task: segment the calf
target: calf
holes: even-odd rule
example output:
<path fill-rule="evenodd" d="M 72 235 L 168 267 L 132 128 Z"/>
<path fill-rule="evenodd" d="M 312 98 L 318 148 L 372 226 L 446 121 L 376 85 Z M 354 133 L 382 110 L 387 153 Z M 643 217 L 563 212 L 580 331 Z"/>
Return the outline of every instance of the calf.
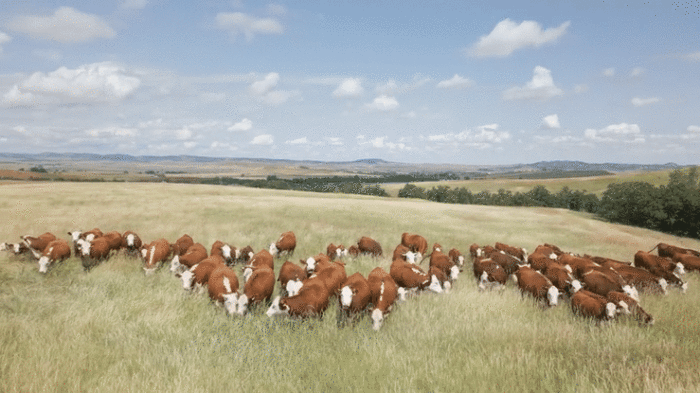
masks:
<path fill-rule="evenodd" d="M 172 254 L 182 256 L 187 250 L 188 248 L 194 244 L 192 237 L 187 234 L 185 234 L 176 240 L 176 241 L 171 247 Z"/>
<path fill-rule="evenodd" d="M 424 254 L 426 253 L 428 246 L 427 240 L 422 236 L 418 234 L 406 233 L 401 234 L 401 244 L 407 247 L 412 252 L 418 253 L 417 259 L 421 259 Z"/>
<path fill-rule="evenodd" d="M 57 262 L 61 262 L 71 256 L 71 248 L 67 241 L 60 239 L 49 242 L 44 250 L 42 257 L 38 260 L 39 266 L 39 273 L 46 273 L 49 267 Z"/>
<path fill-rule="evenodd" d="M 551 283 L 552 282 L 539 272 L 527 266 L 521 266 L 516 272 L 517 282 L 522 294 L 527 293 L 531 295 L 538 301 L 544 300 L 549 307 L 558 305 L 559 290 Z"/>
<path fill-rule="evenodd" d="M 182 256 L 176 255 L 172 258 L 170 271 L 178 275 L 207 258 L 207 252 L 205 247 L 200 243 L 196 243 L 191 246 L 188 249 Z"/>
<path fill-rule="evenodd" d="M 285 316 L 304 319 L 305 318 L 316 316 L 321 317 L 328 306 L 329 302 L 329 292 L 324 282 L 317 277 L 308 279 L 296 295 L 282 298 L 279 296 L 275 298 L 270 307 L 266 313 L 267 317 L 281 316 Z"/>
<path fill-rule="evenodd" d="M 20 236 L 24 243 L 37 260 L 43 256 L 43 252 L 47 245 L 52 241 L 56 240 L 56 236 L 51 233 L 47 232 L 37 237 L 33 237 L 28 235 Z"/>
<path fill-rule="evenodd" d="M 138 235 L 134 231 L 128 230 L 122 234 L 121 247 L 129 255 L 135 256 L 138 255 L 138 251 L 142 245 L 142 241 Z"/>
<path fill-rule="evenodd" d="M 625 314 L 630 314 L 641 324 L 649 326 L 654 325 L 654 318 L 643 309 L 638 303 L 639 302 L 624 293 L 616 291 L 612 291 L 607 294 L 606 298 L 618 307 L 618 314 L 622 309 Z"/>
<path fill-rule="evenodd" d="M 239 282 L 234 270 L 224 265 L 220 265 L 211 272 L 208 281 L 208 290 L 210 299 L 217 304 L 223 304 L 224 307 L 229 314 L 234 314 L 237 309 Z"/>
<path fill-rule="evenodd" d="M 614 319 L 616 312 L 616 305 L 608 300 L 604 297 L 586 290 L 580 290 L 571 297 L 571 308 L 574 314 L 577 315 L 588 318 L 592 318 L 601 321 Z"/>
<path fill-rule="evenodd" d="M 371 238 L 365 236 L 360 239 L 357 244 L 360 253 L 364 253 L 369 254 L 375 257 L 380 257 L 383 255 L 381 245 L 375 240 Z"/>
<path fill-rule="evenodd" d="M 358 271 L 347 278 L 341 285 L 339 300 L 339 325 L 348 320 L 354 322 L 355 318 L 365 310 L 371 299 L 371 295 L 368 281 Z"/>
<path fill-rule="evenodd" d="M 85 271 L 89 271 L 95 266 L 108 258 L 111 250 L 108 239 L 104 237 L 98 237 L 90 241 L 83 239 L 79 239 L 77 242 L 80 248 L 81 263 Z"/>
<path fill-rule="evenodd" d="M 390 312 L 398 295 L 398 286 L 388 273 L 380 267 L 377 267 L 369 273 L 367 280 L 370 293 L 370 301 L 373 306 L 371 311 L 372 327 L 375 331 L 380 329 L 385 319 Z"/>
<path fill-rule="evenodd" d="M 281 256 L 282 253 L 292 256 L 296 247 L 296 238 L 294 232 L 288 231 L 289 232 L 284 232 L 276 242 L 271 244 L 269 248 L 269 253 L 274 256 Z"/>
<path fill-rule="evenodd" d="M 154 273 L 158 267 L 166 261 L 170 254 L 171 248 L 169 243 L 166 239 L 162 238 L 152 242 L 148 245 L 142 246 L 141 251 L 142 257 L 144 261 L 144 270 L 146 275 L 150 275 Z"/>
<path fill-rule="evenodd" d="M 236 314 L 240 316 L 244 316 L 247 313 L 249 305 L 255 305 L 264 301 L 268 302 L 270 299 L 274 290 L 275 282 L 274 271 L 266 266 L 261 266 L 253 269 L 251 275 L 245 280 L 244 293 L 239 297 Z"/>
<path fill-rule="evenodd" d="M 303 267 L 290 261 L 286 261 L 280 268 L 280 270 L 277 281 L 279 281 L 282 289 L 282 293 L 286 296 L 292 296 L 296 294 L 302 286 L 303 281 L 307 279 L 307 272 Z"/>

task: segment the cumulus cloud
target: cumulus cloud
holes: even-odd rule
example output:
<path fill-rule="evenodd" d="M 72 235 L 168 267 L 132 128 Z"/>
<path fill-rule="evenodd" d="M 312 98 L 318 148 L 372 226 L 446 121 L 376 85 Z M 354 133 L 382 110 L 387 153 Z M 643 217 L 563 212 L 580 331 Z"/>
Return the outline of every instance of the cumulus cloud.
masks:
<path fill-rule="evenodd" d="M 384 136 L 385 137 L 378 137 L 364 143 L 369 143 L 373 148 L 378 149 L 386 149 L 394 151 L 398 150 L 399 151 L 411 151 L 412 148 L 401 142 L 397 143 L 388 141 L 388 137 Z"/>
<path fill-rule="evenodd" d="M 571 25 L 569 21 L 563 23 L 559 26 L 543 30 L 541 25 L 537 22 L 533 21 L 524 21 L 519 24 L 507 18 L 497 24 L 494 28 L 488 35 L 482 36 L 478 40 L 469 51 L 470 55 L 476 57 L 507 57 L 513 52 L 520 49 L 528 47 L 539 47 L 545 44 L 556 42 L 559 38 L 565 34 L 567 29 Z"/>
<path fill-rule="evenodd" d="M 438 83 L 436 87 L 439 88 L 457 88 L 457 89 L 469 87 L 473 85 L 473 81 L 467 78 L 462 77 L 457 74 L 455 74 L 452 78 L 448 80 L 444 80 Z"/>
<path fill-rule="evenodd" d="M 522 87 L 514 87 L 504 91 L 503 98 L 507 100 L 545 100 L 557 96 L 562 95 L 563 91 L 554 84 L 553 79 L 551 75 L 551 71 L 538 65 L 534 70 L 533 79 L 524 86 Z"/>
<path fill-rule="evenodd" d="M 251 41 L 257 34 L 282 34 L 284 31 L 282 24 L 275 18 L 258 18 L 238 12 L 232 13 L 217 13 L 216 22 L 218 28 L 229 31 L 230 35 L 234 39 L 240 34 L 244 35 L 247 41 Z"/>
<path fill-rule="evenodd" d="M 363 89 L 361 85 L 361 80 L 358 78 L 350 78 L 343 80 L 333 93 L 334 97 L 358 97 L 363 93 Z"/>
<path fill-rule="evenodd" d="M 86 133 L 92 137 L 101 138 L 112 136 L 121 137 L 132 137 L 137 135 L 138 133 L 137 129 L 133 128 L 128 128 L 116 126 L 108 126 L 110 127 L 99 128 L 95 128 L 87 130 Z"/>
<path fill-rule="evenodd" d="M 275 72 L 272 72 L 267 74 L 263 80 L 255 82 L 251 84 L 250 88 L 253 93 L 257 95 L 262 95 L 266 94 L 272 90 L 276 86 L 280 79 L 279 74 Z"/>
<path fill-rule="evenodd" d="M 132 94 L 141 84 L 140 79 L 128 73 L 122 66 L 109 62 L 85 65 L 75 69 L 70 69 L 63 67 L 47 74 L 37 72 L 15 86 L 3 96 L 3 103 L 8 106 L 43 104 L 87 104 L 122 100 Z"/>
<path fill-rule="evenodd" d="M 445 145 L 474 147 L 481 149 L 485 149 L 504 142 L 510 140 L 511 136 L 509 132 L 505 131 L 498 131 L 499 125 L 494 123 L 477 127 L 475 130 L 467 129 L 457 134 L 453 133 L 430 135 L 424 139 L 430 142 Z"/>
<path fill-rule="evenodd" d="M 22 16 L 16 17 L 8 23 L 7 28 L 13 31 L 26 34 L 36 39 L 42 39 L 66 43 L 79 43 L 92 41 L 101 38 L 111 38 L 116 35 L 115 31 L 103 19 L 96 15 L 83 13 L 70 7 L 60 7 L 50 16 Z"/>
<path fill-rule="evenodd" d="M 251 140 L 250 144 L 255 145 L 260 145 L 262 146 L 271 145 L 274 143 L 274 139 L 272 135 L 268 134 L 263 134 L 255 137 Z"/>
<path fill-rule="evenodd" d="M 175 131 L 175 136 L 177 140 L 186 140 L 190 139 L 193 135 L 192 131 L 187 127 L 185 127 Z"/>
<path fill-rule="evenodd" d="M 393 97 L 383 95 L 375 98 L 371 104 L 366 105 L 371 109 L 385 112 L 394 110 L 398 108 L 399 104 L 397 100 Z"/>
<path fill-rule="evenodd" d="M 700 135 L 700 126 L 692 125 L 691 125 L 687 127 L 687 131 L 691 133 L 699 133 Z"/>
<path fill-rule="evenodd" d="M 0 31 L 0 53 L 2 53 L 3 49 L 2 45 L 3 45 L 11 41 L 12 39 L 9 35 L 5 33 Z"/>
<path fill-rule="evenodd" d="M 603 70 L 602 74 L 607 77 L 613 77 L 615 74 L 615 68 L 611 67 Z"/>
<path fill-rule="evenodd" d="M 121 4 L 120 6 L 122 9 L 137 10 L 144 9 L 148 2 L 147 0 L 124 0 Z"/>
<path fill-rule="evenodd" d="M 660 102 L 660 98 L 657 97 L 645 98 L 634 97 L 631 101 L 632 104 L 637 107 L 643 106 Z"/>
<path fill-rule="evenodd" d="M 619 123 L 621 124 L 610 125 L 600 130 L 592 129 L 586 129 L 583 136 L 588 140 L 596 142 L 609 142 L 632 143 L 645 143 L 645 138 L 637 124 Z"/>
<path fill-rule="evenodd" d="M 286 144 L 297 145 L 303 145 L 308 144 L 308 141 L 306 137 L 302 137 L 297 139 L 285 142 Z"/>
<path fill-rule="evenodd" d="M 236 123 L 229 127 L 228 126 L 228 131 L 247 131 L 251 129 L 252 127 L 252 121 L 247 118 L 245 118 L 241 120 L 242 121 Z"/>
<path fill-rule="evenodd" d="M 557 114 L 553 114 L 543 118 L 542 122 L 542 126 L 545 128 L 550 129 L 557 129 L 561 128 Z"/>

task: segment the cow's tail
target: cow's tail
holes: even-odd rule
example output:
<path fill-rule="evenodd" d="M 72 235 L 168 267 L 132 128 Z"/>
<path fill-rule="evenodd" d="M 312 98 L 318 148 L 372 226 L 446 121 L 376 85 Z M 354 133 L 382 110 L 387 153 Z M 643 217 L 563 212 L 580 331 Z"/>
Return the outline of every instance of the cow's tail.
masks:
<path fill-rule="evenodd" d="M 658 246 L 662 243 L 660 243 L 655 246 L 655 247 L 648 251 L 648 253 L 650 253 L 656 249 L 658 248 Z"/>
<path fill-rule="evenodd" d="M 429 254 L 424 255 L 422 259 L 420 260 L 418 264 L 422 264 L 425 259 L 430 257 L 432 253 L 432 252 Z"/>

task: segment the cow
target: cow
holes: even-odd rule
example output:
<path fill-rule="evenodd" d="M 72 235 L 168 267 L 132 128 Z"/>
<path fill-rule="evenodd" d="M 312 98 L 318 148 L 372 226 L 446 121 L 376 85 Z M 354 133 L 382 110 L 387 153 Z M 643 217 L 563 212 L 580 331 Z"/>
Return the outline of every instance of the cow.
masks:
<path fill-rule="evenodd" d="M 485 255 L 489 258 L 493 260 L 500 265 L 504 270 L 508 276 L 513 275 L 524 262 L 512 256 L 497 250 L 493 249 L 489 252 L 485 252 Z"/>
<path fill-rule="evenodd" d="M 568 265 L 571 269 L 572 275 L 579 280 L 583 280 L 583 274 L 588 271 L 594 267 L 601 266 L 589 259 L 575 256 L 570 254 L 562 254 L 558 256 L 557 261 L 566 267 Z"/>
<path fill-rule="evenodd" d="M 534 297 L 537 301 L 546 301 L 546 305 L 550 307 L 558 305 L 559 290 L 551 283 L 552 282 L 539 272 L 527 266 L 522 266 L 515 272 L 518 286 L 522 294 L 528 293 Z"/>
<path fill-rule="evenodd" d="M 230 315 L 235 313 L 237 309 L 239 283 L 235 271 L 229 267 L 224 265 L 221 265 L 216 267 L 210 274 L 208 281 L 208 290 L 210 299 L 217 304 L 222 304 L 226 310 Z"/>
<path fill-rule="evenodd" d="M 181 274 L 181 278 L 184 290 L 189 290 L 193 289 L 193 285 L 200 290 L 202 290 L 204 286 L 208 284 L 208 281 L 211 274 L 215 269 L 221 266 L 226 266 L 223 259 L 217 256 L 209 256 Z"/>
<path fill-rule="evenodd" d="M 348 251 L 342 244 L 336 245 L 332 243 L 331 243 L 327 246 L 326 250 L 326 254 L 330 259 L 332 261 L 336 259 L 339 259 L 348 256 Z"/>
<path fill-rule="evenodd" d="M 241 262 L 245 264 L 247 264 L 254 255 L 255 254 L 253 248 L 249 245 L 235 252 L 237 256 L 235 262 Z"/>
<path fill-rule="evenodd" d="M 357 316 L 361 314 L 367 307 L 371 299 L 371 294 L 368 281 L 361 273 L 357 272 L 347 277 L 341 285 L 339 300 L 339 317 L 338 324 L 342 325 L 349 320 L 353 323 Z"/>
<path fill-rule="evenodd" d="M 461 252 L 455 248 L 453 248 L 448 252 L 448 256 L 449 256 L 451 261 L 460 268 L 460 270 L 464 267 L 465 259 Z"/>
<path fill-rule="evenodd" d="M 171 250 L 173 255 L 177 255 L 182 256 L 187 250 L 188 248 L 194 244 L 194 242 L 191 236 L 187 234 L 185 234 L 178 238 L 175 243 L 171 245 Z"/>
<path fill-rule="evenodd" d="M 111 231 L 104 234 L 100 237 L 105 239 L 109 246 L 110 251 L 118 252 L 120 250 L 122 242 L 122 236 L 119 232 L 115 231 Z"/>
<path fill-rule="evenodd" d="M 152 275 L 160 265 L 166 261 L 170 254 L 171 249 L 170 244 L 166 239 L 162 238 L 151 242 L 150 244 L 142 246 L 141 250 L 141 254 L 144 261 L 144 266 L 143 268 L 146 275 Z"/>
<path fill-rule="evenodd" d="M 563 266 L 555 262 L 550 262 L 546 267 L 543 273 L 561 293 L 573 294 L 582 288 L 581 282 L 573 277 L 570 271 Z"/>
<path fill-rule="evenodd" d="M 380 267 L 377 267 L 369 273 L 367 280 L 370 292 L 370 302 L 373 308 L 370 313 L 372 321 L 372 326 L 373 330 L 378 331 L 381 327 L 385 319 L 392 309 L 394 303 L 398 295 L 398 286 L 388 273 Z"/>
<path fill-rule="evenodd" d="M 430 268 L 434 267 L 438 269 L 444 273 L 448 278 L 452 282 L 458 279 L 459 271 L 459 267 L 454 264 L 448 255 L 444 254 L 440 249 L 441 248 L 437 248 L 430 254 L 429 265 Z"/>
<path fill-rule="evenodd" d="M 662 257 L 673 258 L 674 255 L 679 253 L 682 254 L 687 254 L 692 255 L 696 257 L 700 257 L 700 252 L 692 249 L 688 249 L 668 244 L 664 243 L 659 243 L 651 250 L 648 252 L 651 253 L 656 248 L 658 252 L 658 255 Z"/>
<path fill-rule="evenodd" d="M 249 305 L 256 305 L 262 302 L 269 302 L 273 294 L 275 283 L 274 271 L 266 266 L 260 266 L 252 269 L 252 273 L 245 281 L 243 294 L 238 299 L 236 314 L 240 316 L 245 316 L 248 310 Z"/>
<path fill-rule="evenodd" d="M 618 307 L 618 312 L 619 314 L 621 309 L 623 313 L 630 314 L 641 324 L 648 326 L 654 325 L 654 318 L 643 309 L 636 300 L 624 293 L 616 291 L 612 291 L 607 294 L 606 298 Z"/>
<path fill-rule="evenodd" d="M 370 254 L 374 257 L 380 257 L 383 255 L 381 245 L 375 240 L 369 237 L 364 236 L 358 241 L 357 245 L 360 253 Z"/>
<path fill-rule="evenodd" d="M 41 258 L 39 258 L 39 273 L 46 273 L 51 265 L 63 261 L 71 256 L 71 248 L 67 241 L 62 239 L 54 240 L 48 243 L 44 250 Z"/>
<path fill-rule="evenodd" d="M 277 281 L 279 280 L 284 296 L 292 296 L 297 293 L 308 276 L 306 270 L 301 266 L 290 261 L 287 261 L 281 265 Z"/>
<path fill-rule="evenodd" d="M 415 255 L 410 251 L 408 247 L 402 244 L 399 244 L 394 250 L 392 258 L 392 260 L 399 259 L 403 259 L 401 260 L 407 261 L 407 253 L 412 253 L 409 255 Z M 412 263 L 415 262 L 414 260 Z"/>
<path fill-rule="evenodd" d="M 539 252 L 536 252 L 528 255 L 527 261 L 532 268 L 543 273 L 544 273 L 548 266 L 552 263 L 558 263 L 555 254 L 551 254 L 547 255 Z M 554 258 L 551 257 L 554 256 Z"/>
<path fill-rule="evenodd" d="M 338 294 L 341 288 L 342 284 L 347 278 L 344 263 L 340 262 L 332 262 L 329 266 L 319 269 L 312 275 L 308 278 L 318 278 L 325 283 L 329 291 L 330 297 Z"/>
<path fill-rule="evenodd" d="M 300 260 L 301 264 L 305 265 L 305 270 L 309 276 L 325 267 L 329 267 L 331 263 L 330 258 L 325 254 L 320 253 L 313 257 L 309 257 L 306 261 Z"/>
<path fill-rule="evenodd" d="M 348 254 L 353 258 L 355 258 L 359 256 L 360 254 L 360 250 L 358 246 L 357 245 L 353 245 L 348 248 Z"/>
<path fill-rule="evenodd" d="M 288 231 L 281 234 L 280 238 L 275 243 L 271 243 L 269 249 L 269 253 L 275 257 L 281 257 L 282 253 L 292 256 L 297 245 L 295 233 L 291 231 Z"/>
<path fill-rule="evenodd" d="M 329 296 L 330 294 L 326 285 L 320 278 L 314 277 L 307 280 L 297 294 L 293 296 L 284 297 L 278 296 L 274 299 L 269 309 L 267 310 L 266 315 L 271 318 L 277 316 L 284 316 L 303 319 L 311 317 L 321 317 L 327 308 L 329 303 Z"/>
<path fill-rule="evenodd" d="M 588 318 L 592 318 L 599 321 L 605 321 L 614 319 L 617 312 L 617 308 L 615 304 L 609 301 L 604 297 L 586 290 L 578 290 L 571 298 L 571 308 L 574 314 L 577 315 Z"/>
<path fill-rule="evenodd" d="M 182 256 L 176 255 L 172 258 L 170 271 L 178 275 L 194 266 L 206 258 L 207 258 L 207 252 L 205 247 L 200 243 L 196 243 L 191 246 L 188 249 Z"/>
<path fill-rule="evenodd" d="M 479 256 L 474 258 L 473 263 L 473 272 L 476 279 L 479 290 L 483 291 L 489 288 L 504 286 L 506 283 L 508 276 L 501 265 L 491 259 Z"/>
<path fill-rule="evenodd" d="M 437 277 L 431 276 L 423 271 L 419 266 L 397 259 L 392 262 L 389 273 L 391 277 L 399 287 L 406 288 L 401 292 L 400 300 L 405 300 L 405 290 L 422 290 L 427 288 L 429 290 L 436 293 L 442 293 L 443 289 Z"/>
<path fill-rule="evenodd" d="M 527 261 L 528 254 L 526 248 L 518 248 L 498 242 L 496 242 L 495 247 L 497 250 L 505 252 L 507 254 L 517 258 L 523 263 Z"/>
<path fill-rule="evenodd" d="M 679 275 L 684 274 L 685 270 L 683 264 L 674 262 L 672 260 L 654 255 L 643 251 L 638 251 L 634 256 L 634 267 L 637 267 L 645 269 L 656 275 L 665 279 L 668 284 L 675 285 L 679 287 L 682 293 L 686 292 L 688 284 L 682 281 Z"/>
<path fill-rule="evenodd" d="M 631 266 L 618 266 L 613 269 L 620 274 L 626 283 L 633 286 L 640 291 L 645 292 L 667 294 L 667 281 L 663 278 L 652 273 L 647 270 Z"/>
<path fill-rule="evenodd" d="M 700 257 L 695 256 L 691 254 L 683 253 L 675 253 L 672 260 L 679 263 L 683 265 L 686 271 L 700 271 Z"/>
<path fill-rule="evenodd" d="M 444 293 L 449 293 L 451 289 L 452 285 L 449 276 L 441 269 L 435 266 L 430 266 L 428 270 L 428 275 L 430 275 L 432 280 L 434 278 L 438 280 L 439 284 L 442 288 Z"/>
<path fill-rule="evenodd" d="M 29 251 L 29 249 L 26 245 L 25 243 L 0 243 L 0 251 L 8 251 L 12 252 L 15 256 L 21 255 Z"/>
<path fill-rule="evenodd" d="M 478 244 L 474 243 L 472 244 L 471 244 L 469 248 L 471 257 L 474 258 L 481 255 L 481 249 Z"/>
<path fill-rule="evenodd" d="M 56 240 L 56 236 L 51 233 L 47 232 L 37 237 L 33 237 L 28 235 L 20 236 L 24 243 L 36 259 L 40 259 L 43 255 L 43 251 L 50 242 Z"/>
<path fill-rule="evenodd" d="M 236 254 L 237 250 L 229 245 L 218 240 L 213 243 L 211 248 L 210 255 L 217 255 L 223 258 L 226 264 L 230 266 L 234 263 L 234 259 L 236 259 Z"/>
<path fill-rule="evenodd" d="M 142 241 L 138 235 L 134 231 L 128 230 L 122 234 L 121 247 L 128 255 L 137 256 L 138 252 L 142 245 Z"/>
<path fill-rule="evenodd" d="M 80 249 L 81 262 L 84 270 L 89 271 L 95 266 L 108 258 L 111 250 L 108 238 L 104 237 L 98 237 L 90 241 L 83 239 L 79 239 L 77 243 Z"/>
<path fill-rule="evenodd" d="M 274 270 L 274 259 L 271 253 L 263 249 L 251 257 L 247 264 L 244 268 L 256 267 L 265 266 L 269 267 L 271 270 Z"/>
<path fill-rule="evenodd" d="M 638 296 L 637 291 L 632 288 L 631 286 L 626 284 L 621 276 L 617 279 L 613 274 L 608 273 L 597 270 L 591 270 L 583 275 L 583 284 L 588 291 L 592 292 L 605 297 L 609 291 L 614 291 L 623 292 L 638 301 Z M 612 271 L 612 273 L 619 275 L 619 273 Z"/>
<path fill-rule="evenodd" d="M 422 236 L 418 234 L 406 233 L 402 233 L 401 238 L 401 244 L 407 247 L 411 251 L 418 254 L 416 258 L 420 260 L 427 250 L 428 246 L 427 240 Z"/>

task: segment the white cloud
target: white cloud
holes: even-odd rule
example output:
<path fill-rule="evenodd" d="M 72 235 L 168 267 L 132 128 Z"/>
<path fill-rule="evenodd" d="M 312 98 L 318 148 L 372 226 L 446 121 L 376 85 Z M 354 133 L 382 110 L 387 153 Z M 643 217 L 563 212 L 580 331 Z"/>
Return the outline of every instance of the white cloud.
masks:
<path fill-rule="evenodd" d="M 292 91 L 275 90 L 270 92 L 265 95 L 263 101 L 268 104 L 273 105 L 277 105 L 285 102 L 289 100 L 289 98 L 298 94 L 298 92 Z"/>
<path fill-rule="evenodd" d="M 228 131 L 247 131 L 251 129 L 252 127 L 252 121 L 247 118 L 245 118 L 241 120 L 241 121 L 234 124 L 228 128 Z"/>
<path fill-rule="evenodd" d="M 452 78 L 448 80 L 444 80 L 438 83 L 436 87 L 439 88 L 465 88 L 469 87 L 473 85 L 473 81 L 467 78 L 460 77 L 457 73 Z"/>
<path fill-rule="evenodd" d="M 411 82 L 398 83 L 393 79 L 389 79 L 386 83 L 377 85 L 375 89 L 376 93 L 382 95 L 392 95 L 396 94 L 405 93 L 416 89 L 422 86 L 431 81 L 431 79 L 420 74 L 416 74 Z"/>
<path fill-rule="evenodd" d="M 641 143 L 645 142 L 645 138 L 637 124 L 619 123 L 621 124 L 610 125 L 600 130 L 590 129 L 586 129 L 584 133 L 584 137 L 589 140 L 597 142 L 613 142 L 636 143 Z"/>
<path fill-rule="evenodd" d="M 271 145 L 274 143 L 274 139 L 272 135 L 268 134 L 263 134 L 255 137 L 251 140 L 250 144 L 257 145 Z"/>
<path fill-rule="evenodd" d="M 430 142 L 446 145 L 457 146 L 468 146 L 483 149 L 491 147 L 495 144 L 499 144 L 511 139 L 510 132 L 498 130 L 499 124 L 490 124 L 477 127 L 476 130 L 467 129 L 457 134 L 453 133 L 434 135 L 429 135 L 426 139 Z"/>
<path fill-rule="evenodd" d="M 687 54 L 684 56 L 683 57 L 687 60 L 694 62 L 700 62 L 700 51 L 698 51 L 696 52 Z"/>
<path fill-rule="evenodd" d="M 87 134 L 93 137 L 98 137 L 103 138 L 107 136 L 128 137 L 132 137 L 137 135 L 138 131 L 134 128 L 127 128 L 115 126 L 111 126 L 109 127 L 101 128 L 97 128 L 91 129 L 86 131 Z"/>
<path fill-rule="evenodd" d="M 399 142 L 400 143 L 391 142 L 387 141 L 388 137 L 378 137 L 373 139 L 368 142 L 373 148 L 378 149 L 387 149 L 392 151 L 396 150 L 401 151 L 411 151 L 412 148 L 403 143 Z"/>
<path fill-rule="evenodd" d="M 238 12 L 233 13 L 218 13 L 216 17 L 217 26 L 221 29 L 228 30 L 233 40 L 241 33 L 245 36 L 246 40 L 250 41 L 254 38 L 256 34 L 282 34 L 284 31 L 283 27 L 277 19 L 271 18 L 258 18 Z"/>
<path fill-rule="evenodd" d="M 115 31 L 102 19 L 96 15 L 84 13 L 69 7 L 60 7 L 50 16 L 22 16 L 13 18 L 7 26 L 10 30 L 26 34 L 36 39 L 43 39 L 55 41 L 63 43 L 77 43 L 88 42 L 100 38 L 111 38 L 116 35 Z"/>
<path fill-rule="evenodd" d="M 634 97 L 631 101 L 632 104 L 637 107 L 643 106 L 660 102 L 660 98 L 657 97 L 645 98 Z"/>
<path fill-rule="evenodd" d="M 275 72 L 270 72 L 272 73 L 268 73 L 262 81 L 257 81 L 251 84 L 250 88 L 253 93 L 257 95 L 264 95 L 271 91 L 278 83 L 280 78 L 279 74 Z"/>
<path fill-rule="evenodd" d="M 187 127 L 183 128 L 175 131 L 175 135 L 177 140 L 187 140 L 191 138 L 193 134 L 191 130 Z"/>
<path fill-rule="evenodd" d="M 543 118 L 542 122 L 542 126 L 545 128 L 552 129 L 557 129 L 561 128 L 559 120 L 557 114 L 553 114 Z"/>
<path fill-rule="evenodd" d="M 1 54 L 3 50 L 2 45 L 3 45 L 11 41 L 12 39 L 9 35 L 5 33 L 0 31 L 0 52 Z"/>
<path fill-rule="evenodd" d="M 341 138 L 335 137 L 327 137 L 326 139 L 330 145 L 335 146 L 342 146 L 343 144 Z"/>
<path fill-rule="evenodd" d="M 286 144 L 297 145 L 308 144 L 308 141 L 306 137 L 302 137 L 297 139 L 285 142 Z"/>
<path fill-rule="evenodd" d="M 632 78 L 638 77 L 642 76 L 645 72 L 645 71 L 643 68 L 639 67 L 634 67 L 630 72 L 629 77 Z"/>
<path fill-rule="evenodd" d="M 37 72 L 17 85 L 4 95 L 3 103 L 10 106 L 23 105 L 56 103 L 61 104 L 74 104 L 79 103 L 86 104 L 121 100 L 129 96 L 140 86 L 141 82 L 139 78 L 128 74 L 124 68 L 111 62 L 104 62 L 85 65 L 75 69 L 70 69 L 63 67 L 47 74 Z"/>
<path fill-rule="evenodd" d="M 361 80 L 358 78 L 350 78 L 343 80 L 333 93 L 334 97 L 358 97 L 363 93 L 363 89 L 361 85 Z"/>
<path fill-rule="evenodd" d="M 514 87 L 504 91 L 503 98 L 507 100 L 545 100 L 557 96 L 562 95 L 563 91 L 554 85 L 553 79 L 551 75 L 551 71 L 538 65 L 534 70 L 533 79 L 523 87 Z"/>
<path fill-rule="evenodd" d="M 609 77 L 613 77 L 615 74 L 615 68 L 611 67 L 611 68 L 604 69 L 603 72 L 602 72 L 604 76 Z"/>
<path fill-rule="evenodd" d="M 147 0 L 124 0 L 120 6 L 122 9 L 139 10 L 145 8 L 148 2 Z"/>
<path fill-rule="evenodd" d="M 534 21 L 524 21 L 519 24 L 508 19 L 505 19 L 497 24 L 491 32 L 487 35 L 480 37 L 478 42 L 473 45 L 469 52 L 472 56 L 479 57 L 506 57 L 515 51 L 527 47 L 539 47 L 545 44 L 556 42 L 559 38 L 565 34 L 566 30 L 570 25 L 569 21 L 562 23 L 559 27 L 543 30 L 541 25 Z"/>
<path fill-rule="evenodd" d="M 395 98 L 384 95 L 375 98 L 371 104 L 367 104 L 369 108 L 376 110 L 383 111 L 385 112 L 397 109 L 399 106 L 399 104 Z"/>
<path fill-rule="evenodd" d="M 700 126 L 691 125 L 687 127 L 687 131 L 691 133 L 700 133 Z"/>

